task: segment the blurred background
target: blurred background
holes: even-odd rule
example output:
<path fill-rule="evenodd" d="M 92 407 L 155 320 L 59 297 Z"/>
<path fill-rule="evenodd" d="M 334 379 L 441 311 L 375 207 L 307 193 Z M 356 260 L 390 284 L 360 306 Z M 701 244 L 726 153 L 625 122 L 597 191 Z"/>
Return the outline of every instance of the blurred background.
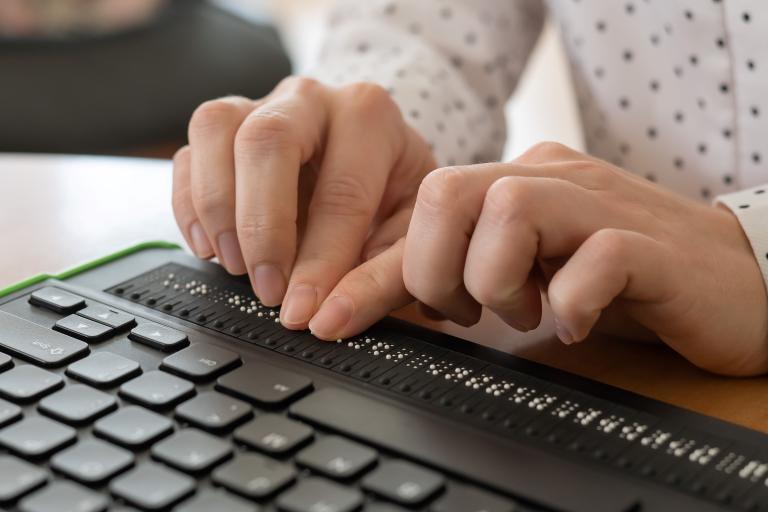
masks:
<path fill-rule="evenodd" d="M 205 100 L 229 94 L 257 97 L 264 95 L 285 75 L 311 70 L 325 35 L 325 17 L 335 0 L 0 0 L 0 152 L 76 153 L 169 157 L 186 141 L 186 124 L 194 108 Z M 509 159 L 539 140 L 556 140 L 581 150 L 583 146 L 570 79 L 556 28 L 550 24 L 545 29 L 516 94 L 507 105 L 510 138 L 503 158 Z"/>

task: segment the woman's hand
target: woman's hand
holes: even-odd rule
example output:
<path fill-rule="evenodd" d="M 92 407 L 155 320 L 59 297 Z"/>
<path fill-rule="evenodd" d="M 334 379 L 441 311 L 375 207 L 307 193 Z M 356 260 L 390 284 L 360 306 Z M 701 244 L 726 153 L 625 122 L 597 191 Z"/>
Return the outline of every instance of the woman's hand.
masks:
<path fill-rule="evenodd" d="M 293 77 L 282 81 L 269 96 L 255 101 L 238 96 L 205 102 L 194 112 L 189 125 L 189 146 L 182 148 L 174 158 L 173 206 L 178 225 L 195 254 L 203 259 L 217 256 L 226 269 L 233 274 L 249 274 L 254 290 L 264 304 L 272 306 L 282 303 L 281 319 L 286 328 L 303 329 L 329 292 L 346 273 L 404 236 L 418 187 L 425 174 L 435 166 L 429 147 L 404 121 L 388 93 L 376 84 L 359 83 L 340 88 L 330 88 L 308 78 Z M 383 316 L 389 310 L 376 310 L 371 313 Z"/>
<path fill-rule="evenodd" d="M 768 301 L 761 273 L 749 244 L 735 216 L 726 210 L 695 203 L 609 164 L 553 143 L 538 144 L 514 162 L 439 169 L 427 175 L 421 186 L 402 254 L 405 289 L 421 302 L 464 326 L 478 321 L 482 305 L 490 309 L 510 325 L 523 331 L 535 328 L 541 319 L 540 286 L 545 292 L 555 317 L 558 334 L 564 343 L 581 342 L 595 326 L 636 339 L 653 333 L 696 365 L 718 373 L 744 375 L 768 371 Z M 361 310 L 378 299 L 362 292 L 350 299 Z M 396 259 L 400 244 L 381 256 Z"/>

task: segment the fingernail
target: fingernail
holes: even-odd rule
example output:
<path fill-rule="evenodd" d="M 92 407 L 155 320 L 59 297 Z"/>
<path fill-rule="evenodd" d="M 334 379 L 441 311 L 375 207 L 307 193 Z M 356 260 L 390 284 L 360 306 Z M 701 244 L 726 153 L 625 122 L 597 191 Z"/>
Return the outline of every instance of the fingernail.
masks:
<path fill-rule="evenodd" d="M 263 304 L 269 306 L 276 306 L 282 302 L 286 286 L 285 279 L 281 271 L 275 265 L 269 264 L 262 264 L 255 267 L 253 274 L 253 285 L 256 295 Z"/>
<path fill-rule="evenodd" d="M 190 237 L 192 244 L 192 248 L 198 258 L 206 258 L 212 256 L 214 251 L 199 221 L 195 221 L 190 228 Z"/>
<path fill-rule="evenodd" d="M 246 273 L 245 263 L 244 262 L 241 249 L 235 233 L 230 231 L 221 234 L 218 238 L 218 242 L 220 254 L 221 262 L 226 269 L 232 274 L 238 275 Z"/>
<path fill-rule="evenodd" d="M 315 312 L 317 297 L 316 289 L 313 286 L 305 284 L 301 284 L 291 288 L 286 295 L 281 312 L 281 321 L 289 327 L 302 325 L 307 323 Z"/>
<path fill-rule="evenodd" d="M 348 324 L 352 317 L 353 311 L 353 306 L 349 297 L 342 295 L 337 295 L 324 302 L 317 314 L 313 317 L 309 323 L 310 331 L 320 337 L 329 339 L 337 337 L 339 332 Z"/>
<path fill-rule="evenodd" d="M 564 344 L 569 345 L 575 341 L 572 335 L 566 327 L 561 323 L 557 317 L 555 317 L 554 320 L 556 334 L 558 337 Z"/>

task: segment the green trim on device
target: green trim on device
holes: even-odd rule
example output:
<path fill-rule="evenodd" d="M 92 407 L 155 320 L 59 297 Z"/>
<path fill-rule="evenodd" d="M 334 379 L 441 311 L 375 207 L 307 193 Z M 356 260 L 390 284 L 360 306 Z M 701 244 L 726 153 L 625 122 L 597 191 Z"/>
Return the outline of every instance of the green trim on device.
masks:
<path fill-rule="evenodd" d="M 134 253 L 149 249 L 180 249 L 179 245 L 171 242 L 159 241 L 148 241 L 126 248 L 105 256 L 64 271 L 58 274 L 40 274 L 4 288 L 0 289 L 0 298 L 27 287 L 44 281 L 48 279 L 53 279 L 64 280 L 76 275 L 127 256 Z"/>

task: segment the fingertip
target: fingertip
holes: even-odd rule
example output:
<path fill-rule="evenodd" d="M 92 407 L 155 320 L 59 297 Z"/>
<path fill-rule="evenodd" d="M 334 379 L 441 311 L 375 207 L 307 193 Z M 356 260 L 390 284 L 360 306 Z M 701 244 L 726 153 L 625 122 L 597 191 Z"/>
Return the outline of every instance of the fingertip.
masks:
<path fill-rule="evenodd" d="M 270 264 L 259 264 L 253 269 L 252 276 L 252 285 L 255 293 L 263 305 L 270 307 L 274 307 L 280 305 L 284 298 L 286 291 L 286 280 L 284 274 L 276 265 Z"/>
<path fill-rule="evenodd" d="M 280 319 L 282 324 L 289 329 L 302 329 L 306 328 L 308 323 L 315 312 L 317 305 L 317 299 L 318 295 L 315 287 L 308 284 L 299 284 L 291 287 L 286 294 L 283 306 L 280 313 Z"/>
<path fill-rule="evenodd" d="M 236 232 L 228 231 L 218 236 L 219 255 L 222 265 L 226 268 L 228 272 L 234 275 L 241 275 L 247 272 L 244 260 L 242 254 L 242 250 L 237 238 Z"/>
<path fill-rule="evenodd" d="M 206 259 L 210 258 L 214 255 L 214 251 L 203 228 L 199 221 L 195 221 L 189 228 L 189 237 L 191 248 L 197 257 L 202 259 Z"/>
<path fill-rule="evenodd" d="M 308 325 L 311 332 L 316 336 L 322 339 L 329 340 L 333 340 L 344 337 L 344 330 L 350 322 L 352 318 L 354 310 L 354 306 L 351 299 L 345 295 L 334 295 L 328 299 L 323 303 L 318 311 L 310 320 Z"/>

